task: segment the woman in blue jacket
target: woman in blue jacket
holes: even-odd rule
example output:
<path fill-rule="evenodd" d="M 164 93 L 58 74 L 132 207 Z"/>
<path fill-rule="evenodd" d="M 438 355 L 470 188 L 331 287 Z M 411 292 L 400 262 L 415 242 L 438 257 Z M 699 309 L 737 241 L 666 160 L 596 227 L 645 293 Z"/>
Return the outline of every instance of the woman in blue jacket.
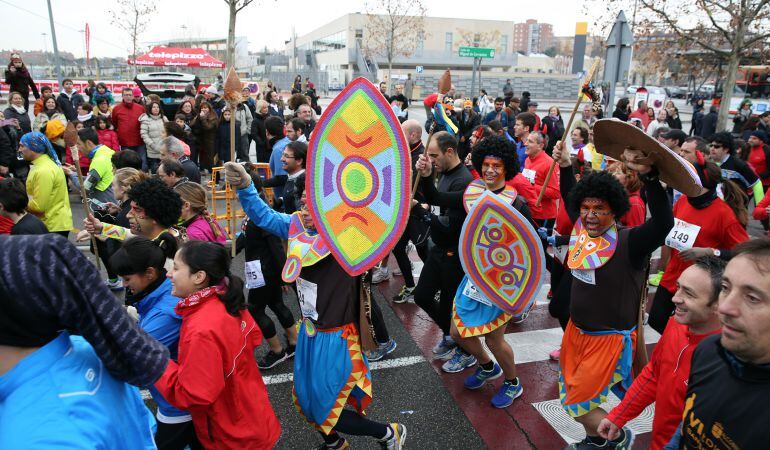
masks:
<path fill-rule="evenodd" d="M 171 294 L 172 286 L 171 280 L 167 278 L 164 266 L 167 257 L 172 259 L 177 249 L 177 241 L 170 233 L 163 233 L 155 242 L 139 235 L 124 242 L 122 247 L 110 258 L 110 263 L 114 270 L 123 280 L 123 284 L 127 288 L 126 302 L 137 309 L 139 317 L 139 326 L 151 336 L 167 347 L 173 360 L 177 359 L 179 337 L 182 318 L 174 311 L 179 299 Z M 159 450 L 182 450 L 187 446 L 194 450 L 203 448 L 197 439 L 190 414 L 176 408 L 166 401 L 153 385 L 148 389 L 158 406 L 156 417 L 158 424 L 155 441 Z"/>

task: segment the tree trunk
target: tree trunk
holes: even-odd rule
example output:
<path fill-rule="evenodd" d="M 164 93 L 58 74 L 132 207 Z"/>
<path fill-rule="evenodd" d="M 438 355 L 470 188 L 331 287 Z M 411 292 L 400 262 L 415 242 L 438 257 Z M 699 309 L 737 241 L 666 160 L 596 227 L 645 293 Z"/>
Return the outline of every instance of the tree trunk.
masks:
<path fill-rule="evenodd" d="M 132 37 L 132 43 L 133 47 L 132 47 L 134 63 L 132 67 L 132 78 L 135 78 L 137 74 L 137 67 L 136 63 L 137 53 L 138 31 L 139 14 L 138 10 L 134 10 L 135 15 L 131 37 Z"/>
<path fill-rule="evenodd" d="M 226 64 L 228 68 L 235 66 L 235 31 L 237 10 L 236 7 L 236 0 L 229 0 L 229 5 L 230 9 L 229 20 L 228 34 L 227 45 L 227 51 Z"/>
<path fill-rule="evenodd" d="M 739 13 L 737 27 L 736 27 L 734 40 L 732 43 L 732 51 L 729 55 L 728 59 L 727 76 L 722 88 L 722 99 L 720 105 L 716 130 L 721 131 L 725 129 L 729 113 L 731 100 L 735 85 L 739 63 L 745 35 L 746 10 L 742 8 Z"/>

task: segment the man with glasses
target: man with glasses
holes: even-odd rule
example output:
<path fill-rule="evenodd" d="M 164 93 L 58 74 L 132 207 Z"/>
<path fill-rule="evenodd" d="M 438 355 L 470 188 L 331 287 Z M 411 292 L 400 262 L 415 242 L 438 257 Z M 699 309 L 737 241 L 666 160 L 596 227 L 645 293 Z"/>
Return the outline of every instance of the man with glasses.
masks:
<path fill-rule="evenodd" d="M 761 200 L 764 194 L 760 180 L 756 173 L 749 167 L 747 163 L 734 155 L 734 141 L 732 135 L 728 132 L 718 132 L 709 138 L 709 158 L 716 164 L 720 166 L 723 178 L 728 179 L 736 183 L 749 195 L 753 194 L 756 204 Z"/>

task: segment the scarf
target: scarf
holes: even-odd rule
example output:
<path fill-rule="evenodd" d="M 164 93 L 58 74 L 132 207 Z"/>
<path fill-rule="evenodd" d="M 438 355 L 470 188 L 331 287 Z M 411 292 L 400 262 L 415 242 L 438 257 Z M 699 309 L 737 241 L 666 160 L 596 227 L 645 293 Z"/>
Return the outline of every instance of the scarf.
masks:
<path fill-rule="evenodd" d="M 42 154 L 46 154 L 60 167 L 61 163 L 50 142 L 44 134 L 36 131 L 32 131 L 23 135 L 20 141 L 20 143 L 34 152 Z"/>
<path fill-rule="evenodd" d="M 42 346 L 56 338 L 62 330 L 81 335 L 88 341 L 111 374 L 122 381 L 138 386 L 152 385 L 163 373 L 169 360 L 168 349 L 143 331 L 107 287 L 96 269 L 76 247 L 65 238 L 55 234 L 0 237 L 0 345 L 27 347 Z"/>
<path fill-rule="evenodd" d="M 78 115 L 77 118 L 79 122 L 83 123 L 83 122 L 91 120 L 93 116 L 93 112 L 89 112 L 88 114 L 84 115 Z"/>
<path fill-rule="evenodd" d="M 213 298 L 218 298 L 226 293 L 229 285 L 229 281 L 228 276 L 225 276 L 217 285 L 204 288 L 179 301 L 175 308 L 175 312 L 181 316 L 183 315 L 183 310 L 190 308 L 203 303 Z"/>
<path fill-rule="evenodd" d="M 25 112 L 27 112 L 25 108 L 22 106 L 11 105 L 11 106 L 17 113 L 22 115 L 27 113 Z"/>
<path fill-rule="evenodd" d="M 703 209 L 707 207 L 715 201 L 717 197 L 717 193 L 716 189 L 710 189 L 705 193 L 696 197 L 687 197 L 687 201 L 696 209 Z"/>

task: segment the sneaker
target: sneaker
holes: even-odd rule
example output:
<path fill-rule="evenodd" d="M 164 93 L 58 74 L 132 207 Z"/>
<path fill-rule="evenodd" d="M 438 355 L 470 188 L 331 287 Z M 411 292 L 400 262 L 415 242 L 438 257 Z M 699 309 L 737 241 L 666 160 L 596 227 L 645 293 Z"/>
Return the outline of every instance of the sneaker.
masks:
<path fill-rule="evenodd" d="M 432 349 L 432 353 L 436 359 L 448 360 L 450 358 L 453 351 L 457 346 L 457 345 L 450 336 L 443 336 L 441 341 Z"/>
<path fill-rule="evenodd" d="M 610 448 L 607 441 L 601 444 L 594 443 L 586 437 L 582 441 L 568 445 L 563 450 L 587 450 L 608 449 Z"/>
<path fill-rule="evenodd" d="M 474 356 L 467 353 L 459 347 L 455 349 L 454 354 L 451 359 L 450 359 L 442 365 L 442 371 L 449 373 L 458 373 L 476 364 L 477 360 Z"/>
<path fill-rule="evenodd" d="M 329 444 L 323 443 L 313 449 L 315 450 L 339 450 L 348 449 L 350 446 L 348 442 L 344 437 L 340 436 L 335 444 Z"/>
<path fill-rule="evenodd" d="M 285 350 L 286 353 L 288 358 L 292 358 L 295 354 L 296 349 L 296 345 L 288 344 Z"/>
<path fill-rule="evenodd" d="M 406 303 L 414 300 L 413 292 L 415 288 L 411 287 L 403 286 L 398 294 L 393 297 L 393 302 L 401 304 Z"/>
<path fill-rule="evenodd" d="M 650 275 L 648 278 L 648 284 L 652 286 L 659 286 L 659 284 L 663 275 L 663 271 L 660 271 L 655 274 Z"/>
<path fill-rule="evenodd" d="M 549 353 L 549 358 L 554 361 L 558 361 L 560 357 L 560 347 L 554 350 Z"/>
<path fill-rule="evenodd" d="M 494 363 L 493 369 L 489 371 L 484 370 L 479 364 L 474 373 L 465 379 L 464 386 L 469 389 L 477 389 L 482 387 L 486 382 L 500 377 L 503 373 L 501 367 L 496 363 Z"/>
<path fill-rule="evenodd" d="M 514 317 L 511 319 L 511 323 L 515 324 L 519 324 L 525 321 L 528 317 L 529 312 L 525 312 L 520 315 Z"/>
<path fill-rule="evenodd" d="M 375 270 L 372 279 L 372 284 L 378 284 L 382 282 L 390 279 L 390 273 L 388 267 L 382 267 Z"/>
<path fill-rule="evenodd" d="M 370 352 L 366 352 L 367 359 L 371 362 L 378 361 L 382 359 L 386 356 L 394 351 L 397 347 L 397 342 L 391 338 L 388 342 L 379 344 L 377 349 Z"/>
<path fill-rule="evenodd" d="M 516 398 L 520 397 L 523 393 L 523 388 L 517 377 L 517 384 L 515 385 L 508 380 L 504 381 L 499 391 L 491 400 L 492 405 L 497 408 L 505 408 L 511 405 Z"/>
<path fill-rule="evenodd" d="M 113 278 L 115 279 L 108 279 L 106 282 L 107 287 L 112 291 L 121 291 L 124 289 L 122 281 L 118 278 Z"/>
<path fill-rule="evenodd" d="M 406 427 L 402 424 L 398 423 L 390 423 L 389 426 L 392 433 L 391 437 L 387 439 L 379 440 L 380 445 L 383 450 L 402 450 L 407 435 L 407 431 Z"/>
<path fill-rule="evenodd" d="M 612 449 L 621 450 L 630 450 L 635 440 L 635 436 L 632 430 L 627 427 L 623 427 L 624 436 L 612 441 L 608 441 L 608 447 Z"/>
<path fill-rule="evenodd" d="M 269 351 L 266 355 L 257 362 L 259 368 L 263 370 L 271 369 L 288 358 L 287 351 L 283 350 L 279 353 L 274 353 L 273 351 Z"/>

